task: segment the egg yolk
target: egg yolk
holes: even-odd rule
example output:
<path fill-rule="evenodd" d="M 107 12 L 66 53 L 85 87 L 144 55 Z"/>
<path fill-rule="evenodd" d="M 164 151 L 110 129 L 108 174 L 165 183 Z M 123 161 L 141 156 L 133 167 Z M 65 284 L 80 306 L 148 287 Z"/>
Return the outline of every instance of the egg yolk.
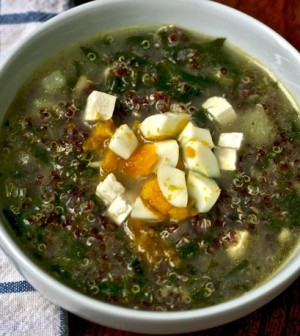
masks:
<path fill-rule="evenodd" d="M 112 172 L 117 171 L 123 175 L 133 178 L 138 178 L 150 175 L 153 171 L 153 169 L 157 162 L 159 158 L 154 144 L 146 144 L 138 147 L 132 155 L 126 160 L 122 158 L 110 150 L 107 150 L 102 165 L 102 169 Z"/>
<path fill-rule="evenodd" d="M 192 158 L 195 157 L 196 154 L 195 149 L 191 148 L 193 147 L 187 146 L 185 149 L 185 153 L 186 157 Z"/>
<path fill-rule="evenodd" d="M 180 260 L 175 249 L 160 237 L 158 233 L 147 225 L 148 224 L 144 222 L 139 220 L 133 220 L 131 219 L 128 223 L 128 228 L 131 233 L 132 244 L 135 249 L 140 252 L 144 260 L 148 263 L 153 266 L 159 265 L 163 260 L 171 264 L 171 266 L 177 266 L 180 264 Z"/>
<path fill-rule="evenodd" d="M 186 218 L 192 217 L 198 213 L 196 209 L 190 204 L 186 207 L 179 208 L 174 206 L 170 204 L 161 191 L 158 181 L 156 177 L 155 177 L 146 181 L 143 186 L 141 191 L 140 196 L 143 201 L 145 206 L 156 215 L 161 219 L 165 219 L 169 217 L 175 220 L 182 220 Z"/>
<path fill-rule="evenodd" d="M 153 178 L 148 180 L 144 183 L 140 193 L 140 196 L 144 203 L 147 208 L 154 213 L 160 218 L 164 219 L 167 218 L 168 214 L 172 207 L 172 205 L 170 204 L 162 193 L 156 176 Z"/>
<path fill-rule="evenodd" d="M 97 125 L 93 130 L 91 134 L 84 144 L 84 150 L 87 151 L 95 151 L 101 153 L 103 149 L 105 146 L 105 142 L 106 140 L 111 138 L 115 131 L 115 126 L 111 118 L 108 120 L 100 121 Z"/>

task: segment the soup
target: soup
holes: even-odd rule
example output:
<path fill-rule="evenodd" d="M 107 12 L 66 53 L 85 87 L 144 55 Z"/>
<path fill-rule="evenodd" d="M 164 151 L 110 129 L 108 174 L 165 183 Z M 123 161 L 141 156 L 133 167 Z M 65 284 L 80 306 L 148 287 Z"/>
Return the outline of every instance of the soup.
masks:
<path fill-rule="evenodd" d="M 66 50 L 37 70 L 21 89 L 9 109 L 1 127 L 1 149 L 2 163 L 0 173 L 2 211 L 21 245 L 32 259 L 58 280 L 83 293 L 99 300 L 136 309 L 159 311 L 188 310 L 217 304 L 239 296 L 257 286 L 273 274 L 293 252 L 299 241 L 300 187 L 300 127 L 299 110 L 277 80 L 254 60 L 228 45 L 224 38 L 210 38 L 173 26 L 132 28 L 110 33 L 100 34 Z"/>

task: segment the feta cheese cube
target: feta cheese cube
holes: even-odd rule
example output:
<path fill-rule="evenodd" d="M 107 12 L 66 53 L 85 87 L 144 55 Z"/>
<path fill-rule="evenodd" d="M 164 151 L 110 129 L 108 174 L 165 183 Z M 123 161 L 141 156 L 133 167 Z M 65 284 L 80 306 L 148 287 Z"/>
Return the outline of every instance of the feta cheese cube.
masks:
<path fill-rule="evenodd" d="M 137 197 L 133 205 L 132 211 L 131 213 L 131 217 L 136 219 L 151 220 L 158 220 L 159 218 L 159 217 L 147 208 L 144 204 L 143 200 L 139 197 Z"/>
<path fill-rule="evenodd" d="M 126 219 L 129 215 L 132 210 L 132 206 L 127 202 L 123 195 L 119 195 L 111 204 L 107 210 L 107 214 L 113 221 L 119 225 L 121 225 Z"/>
<path fill-rule="evenodd" d="M 220 189 L 217 184 L 214 180 L 206 177 L 198 173 L 193 171 L 189 171 L 187 181 L 187 185 L 188 193 L 192 200 L 194 200 L 196 209 L 201 213 L 208 212 L 213 206 L 216 202 L 220 194 Z"/>
<path fill-rule="evenodd" d="M 188 141 L 191 140 L 197 140 L 199 141 L 210 148 L 213 148 L 214 146 L 210 131 L 206 129 L 195 126 L 192 122 L 188 122 L 188 123 L 180 134 L 178 138 L 178 140 L 182 146 L 184 144 Z"/>
<path fill-rule="evenodd" d="M 226 250 L 227 254 L 232 258 L 238 258 L 242 256 L 245 252 L 246 249 L 248 245 L 249 239 L 249 233 L 248 231 L 244 231 L 241 230 L 237 231 L 237 236 L 238 242 L 234 245 L 230 245 Z"/>
<path fill-rule="evenodd" d="M 208 99 L 202 104 L 202 107 L 206 109 L 212 116 L 215 119 L 222 125 L 228 124 L 235 120 L 237 116 L 237 115 L 233 108 L 230 104 L 225 98 L 221 97 L 212 97 Z"/>
<path fill-rule="evenodd" d="M 103 202 L 107 205 L 111 204 L 116 198 L 125 192 L 125 189 L 122 184 L 118 182 L 114 174 L 110 173 L 103 181 L 99 183 L 96 189 L 96 195 L 103 200 Z"/>
<path fill-rule="evenodd" d="M 157 171 L 158 168 L 163 165 L 168 165 L 174 167 L 177 165 L 179 157 L 179 146 L 176 140 L 166 140 L 164 141 L 156 142 L 155 145 L 157 154 L 159 155 L 158 161 L 154 168 L 154 171 Z"/>
<path fill-rule="evenodd" d="M 151 140 L 157 140 L 168 139 L 176 137 L 181 130 L 185 127 L 189 119 L 189 115 L 185 113 L 178 113 L 168 112 L 166 113 L 158 114 L 147 117 L 139 126 L 140 131 L 145 138 Z"/>
<path fill-rule="evenodd" d="M 232 148 L 215 148 L 214 151 L 214 153 L 217 159 L 219 166 L 221 170 L 232 171 L 236 170 L 237 154 L 237 150 Z"/>
<path fill-rule="evenodd" d="M 244 134 L 239 132 L 233 132 L 231 133 L 221 133 L 219 138 L 218 145 L 220 147 L 225 147 L 232 148 L 238 150 L 241 148 L 242 142 L 244 138 Z"/>
<path fill-rule="evenodd" d="M 109 148 L 114 152 L 125 160 L 129 158 L 138 146 L 139 144 L 138 140 L 136 136 L 132 130 L 125 124 L 123 124 L 116 130 L 111 139 L 109 144 Z"/>
<path fill-rule="evenodd" d="M 183 156 L 184 162 L 187 168 L 196 171 L 205 175 L 209 177 L 220 177 L 220 172 L 218 162 L 212 150 L 201 142 L 197 140 L 190 140 L 183 145 Z"/>
<path fill-rule="evenodd" d="M 111 118 L 113 114 L 115 106 L 116 101 L 116 97 L 112 95 L 103 92 L 97 91 L 93 91 L 88 97 L 83 117 L 84 121 L 90 123 L 94 123 L 100 120 L 107 120 Z"/>

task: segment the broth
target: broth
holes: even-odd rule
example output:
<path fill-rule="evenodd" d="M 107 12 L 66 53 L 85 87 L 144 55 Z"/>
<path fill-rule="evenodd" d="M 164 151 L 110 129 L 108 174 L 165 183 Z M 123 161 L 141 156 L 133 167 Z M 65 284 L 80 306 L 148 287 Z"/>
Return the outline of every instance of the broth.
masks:
<path fill-rule="evenodd" d="M 12 103 L 1 127 L 0 148 L 2 160 L 0 175 L 2 210 L 22 246 L 32 258 L 56 279 L 87 295 L 110 303 L 138 309 L 161 311 L 188 310 L 217 304 L 239 296 L 257 286 L 274 273 L 291 254 L 299 242 L 300 188 L 300 126 L 299 111 L 274 78 L 254 60 L 229 46 L 224 38 L 211 39 L 174 26 L 132 28 L 110 33 L 100 34 L 67 49 L 37 70 L 21 89 Z M 214 178 L 221 190 L 219 197 L 210 211 L 196 214 L 190 212 L 180 220 L 167 216 L 158 221 L 135 220 L 129 216 L 119 225 L 107 215 L 107 206 L 95 193 L 97 186 L 111 171 L 101 166 L 107 152 L 107 140 L 92 146 L 96 126 L 83 121 L 83 115 L 88 96 L 94 89 L 118 97 L 112 118 L 115 128 L 126 123 L 135 131 L 140 142 L 150 145 L 153 141 L 142 138 L 136 127 L 148 116 L 170 112 L 187 114 L 194 125 L 209 130 L 215 145 L 222 133 L 240 132 L 244 138 L 234 170 L 221 170 L 220 176 Z M 237 115 L 235 120 L 220 125 L 202 104 L 212 97 L 225 97 L 233 107 Z M 155 176 L 153 172 L 138 178 L 120 170 L 120 159 L 114 174 L 134 199 L 139 193 L 144 183 Z M 177 166 L 187 173 L 181 157 Z M 149 154 L 138 166 L 143 167 L 150 158 Z"/>

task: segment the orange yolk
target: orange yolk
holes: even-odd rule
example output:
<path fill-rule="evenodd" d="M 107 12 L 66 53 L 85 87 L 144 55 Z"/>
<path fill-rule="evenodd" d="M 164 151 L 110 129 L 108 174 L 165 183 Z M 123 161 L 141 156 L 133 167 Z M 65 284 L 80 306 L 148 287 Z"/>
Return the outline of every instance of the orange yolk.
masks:
<path fill-rule="evenodd" d="M 194 149 L 192 147 L 188 146 L 185 148 L 185 153 L 186 157 L 192 158 L 195 157 L 196 153 Z"/>
<path fill-rule="evenodd" d="M 177 255 L 176 250 L 160 237 L 157 232 L 150 228 L 147 223 L 137 220 L 130 220 L 128 223 L 128 228 L 131 232 L 132 244 L 135 249 L 140 252 L 144 260 L 149 264 L 153 266 L 159 265 L 163 261 L 170 263 L 173 266 L 179 266 L 180 260 Z"/>
<path fill-rule="evenodd" d="M 160 218 L 164 219 L 168 217 L 168 214 L 172 207 L 172 206 L 167 200 L 162 193 L 157 179 L 155 176 L 154 178 L 147 180 L 144 184 L 140 193 L 140 197 L 141 197 L 146 207 Z"/>
<path fill-rule="evenodd" d="M 146 181 L 143 186 L 140 195 L 146 207 L 160 218 L 165 219 L 169 217 L 175 220 L 182 220 L 193 216 L 197 214 L 197 209 L 193 208 L 191 204 L 186 207 L 179 208 L 171 205 L 162 193 L 158 181 L 156 177 Z"/>
<path fill-rule="evenodd" d="M 89 151 L 99 151 L 103 150 L 104 145 L 105 141 L 106 140 L 111 138 L 115 131 L 115 126 L 111 118 L 110 120 L 100 121 L 97 125 L 93 130 L 89 138 L 85 141 L 84 146 L 84 150 Z"/>
<path fill-rule="evenodd" d="M 158 160 L 158 155 L 154 144 L 146 144 L 138 147 L 134 153 L 126 160 L 120 157 L 116 154 L 110 150 L 107 150 L 102 165 L 102 169 L 112 172 L 117 171 L 126 176 L 133 178 L 138 178 L 143 177 L 149 175 L 153 172 L 153 169 Z"/>

